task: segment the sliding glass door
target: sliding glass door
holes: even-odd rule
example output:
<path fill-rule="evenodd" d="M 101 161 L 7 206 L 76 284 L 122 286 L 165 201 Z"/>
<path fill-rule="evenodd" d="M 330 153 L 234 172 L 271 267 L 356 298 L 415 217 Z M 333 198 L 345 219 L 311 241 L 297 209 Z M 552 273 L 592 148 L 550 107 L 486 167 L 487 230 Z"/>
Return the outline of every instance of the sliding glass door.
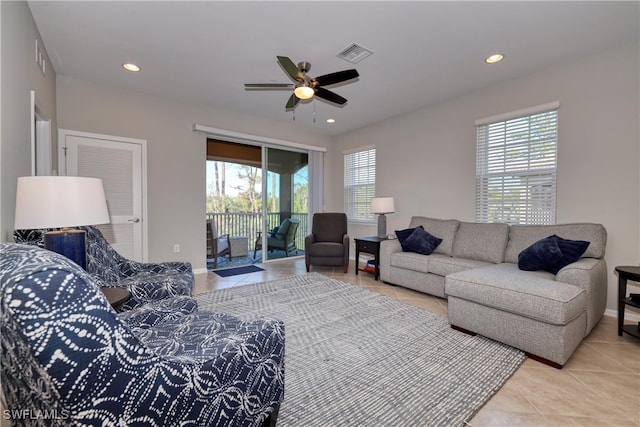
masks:
<path fill-rule="evenodd" d="M 322 205 L 322 197 L 312 192 L 322 192 L 322 154 L 303 149 L 273 148 L 266 145 L 256 145 L 217 140 L 209 138 L 207 142 L 207 205 L 206 218 L 211 227 L 207 234 L 207 264 L 209 269 L 220 269 L 270 260 L 304 255 L 304 239 L 308 231 L 309 213 Z M 228 237 L 228 243 L 222 242 L 215 251 L 216 239 Z"/>
<path fill-rule="evenodd" d="M 304 255 L 304 238 L 308 228 L 309 186 L 309 164 L 307 152 L 300 152 L 264 147 L 263 176 L 267 176 L 263 183 L 264 224 L 266 233 L 263 233 L 263 260 L 269 260 L 287 257 Z"/>

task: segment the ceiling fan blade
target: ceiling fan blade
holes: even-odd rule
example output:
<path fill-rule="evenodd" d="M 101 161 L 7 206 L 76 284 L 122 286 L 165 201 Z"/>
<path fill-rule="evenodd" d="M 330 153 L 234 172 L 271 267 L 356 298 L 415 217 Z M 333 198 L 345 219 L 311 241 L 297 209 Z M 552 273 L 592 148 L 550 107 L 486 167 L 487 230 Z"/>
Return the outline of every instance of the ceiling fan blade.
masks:
<path fill-rule="evenodd" d="M 311 80 L 317 82 L 317 84 L 321 86 L 325 86 L 339 83 L 345 81 L 353 79 L 359 77 L 359 73 L 354 69 L 345 70 L 324 75 L 316 77 Z"/>
<path fill-rule="evenodd" d="M 294 109 L 300 100 L 299 98 L 294 95 L 296 94 L 292 94 L 287 103 L 285 109 L 287 110 Z"/>
<path fill-rule="evenodd" d="M 287 57 L 281 56 L 277 56 L 278 62 L 280 63 L 291 78 L 296 81 L 303 81 L 304 77 L 296 65 Z"/>
<path fill-rule="evenodd" d="M 244 83 L 245 89 L 266 89 L 264 90 L 273 89 L 292 89 L 295 85 L 288 83 Z"/>
<path fill-rule="evenodd" d="M 348 100 L 335 93 L 321 87 L 317 87 L 315 96 L 340 105 L 344 105 Z"/>

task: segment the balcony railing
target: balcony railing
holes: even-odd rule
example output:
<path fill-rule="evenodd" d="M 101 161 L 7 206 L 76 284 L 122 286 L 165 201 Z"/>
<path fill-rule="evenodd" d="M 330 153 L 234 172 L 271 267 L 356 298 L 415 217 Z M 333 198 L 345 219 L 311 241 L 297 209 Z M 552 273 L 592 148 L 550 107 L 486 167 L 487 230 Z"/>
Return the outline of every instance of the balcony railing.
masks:
<path fill-rule="evenodd" d="M 263 217 L 262 213 L 209 213 L 206 214 L 206 220 L 214 220 L 219 235 L 229 234 L 231 236 L 246 236 L 248 239 L 249 251 L 253 251 L 258 232 L 262 230 L 263 221 Z M 290 217 L 300 220 L 295 239 L 296 245 L 301 254 L 304 250 L 304 241 L 308 228 L 308 213 L 291 213 Z M 279 225 L 286 216 L 282 213 L 277 212 L 275 213 L 267 213 L 266 217 L 267 225 L 266 229 L 271 230 Z"/>

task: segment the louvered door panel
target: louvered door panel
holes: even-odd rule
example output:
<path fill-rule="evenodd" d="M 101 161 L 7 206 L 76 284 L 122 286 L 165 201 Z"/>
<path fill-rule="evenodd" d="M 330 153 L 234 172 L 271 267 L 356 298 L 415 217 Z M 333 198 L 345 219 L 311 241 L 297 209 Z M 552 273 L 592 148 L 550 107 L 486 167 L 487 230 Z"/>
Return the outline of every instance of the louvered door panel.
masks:
<path fill-rule="evenodd" d="M 63 142 L 66 149 L 66 174 L 72 176 L 83 176 L 101 178 L 104 186 L 111 223 L 98 226 L 111 245 L 124 257 L 140 261 L 144 260 L 143 252 L 142 221 L 143 214 L 142 191 L 142 147 L 140 143 L 112 140 L 104 136 L 65 135 Z"/>

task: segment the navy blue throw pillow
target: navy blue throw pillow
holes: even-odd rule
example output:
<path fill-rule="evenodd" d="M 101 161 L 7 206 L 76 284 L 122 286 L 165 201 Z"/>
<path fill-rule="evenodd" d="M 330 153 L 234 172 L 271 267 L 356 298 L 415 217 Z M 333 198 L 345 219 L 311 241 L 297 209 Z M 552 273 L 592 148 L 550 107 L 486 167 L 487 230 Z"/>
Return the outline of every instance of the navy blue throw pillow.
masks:
<path fill-rule="evenodd" d="M 521 252 L 518 257 L 518 265 L 521 270 L 533 271 L 540 270 L 549 272 L 556 275 L 560 269 L 576 261 L 583 255 L 590 243 L 587 241 L 563 239 L 556 235 L 552 235 L 544 239 L 539 240 Z"/>
<path fill-rule="evenodd" d="M 399 242 L 403 248 L 403 251 L 407 251 L 404 248 L 404 241 L 412 234 L 415 229 L 416 228 L 408 228 L 406 229 L 400 230 L 396 230 L 395 232 Z M 418 228 L 423 228 L 423 226 L 419 226 Z"/>
<path fill-rule="evenodd" d="M 403 245 L 403 250 L 417 253 L 425 255 L 430 255 L 442 241 L 442 239 L 436 237 L 425 231 L 423 227 L 417 227 L 405 240 Z"/>
<path fill-rule="evenodd" d="M 519 269 L 527 271 L 547 270 L 548 267 L 555 264 L 560 261 L 563 255 L 561 250 L 554 236 L 550 236 L 534 243 L 521 252 L 518 256 L 518 265 Z"/>
<path fill-rule="evenodd" d="M 588 241 L 564 239 L 556 235 L 550 236 L 555 238 L 556 242 L 562 253 L 562 256 L 555 264 L 551 265 L 545 270 L 555 274 L 561 269 L 567 265 L 577 261 L 586 251 L 591 242 Z"/>

